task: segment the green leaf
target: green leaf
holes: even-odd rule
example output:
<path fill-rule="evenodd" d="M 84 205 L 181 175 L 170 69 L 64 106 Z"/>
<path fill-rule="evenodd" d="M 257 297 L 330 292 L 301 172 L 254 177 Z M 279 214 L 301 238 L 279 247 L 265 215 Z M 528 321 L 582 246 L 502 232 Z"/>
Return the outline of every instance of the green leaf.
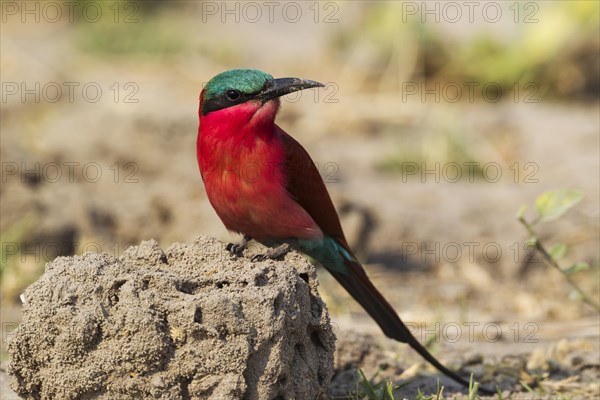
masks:
<path fill-rule="evenodd" d="M 519 220 L 523 218 L 526 211 L 528 207 L 528 205 L 522 205 L 518 210 L 516 214 L 517 219 L 519 219 Z"/>
<path fill-rule="evenodd" d="M 589 269 L 590 265 L 586 262 L 578 262 L 563 271 L 567 274 L 570 275 L 579 271 Z"/>
<path fill-rule="evenodd" d="M 556 220 L 572 207 L 578 203 L 583 197 L 583 193 L 579 191 L 570 189 L 559 189 L 542 193 L 535 201 L 535 206 L 540 218 L 539 222 L 546 222 Z"/>
<path fill-rule="evenodd" d="M 358 371 L 360 375 L 360 382 L 365 392 L 369 399 L 376 399 L 376 394 L 374 389 L 372 385 L 365 375 L 363 370 L 359 369 Z"/>
<path fill-rule="evenodd" d="M 559 260 L 561 258 L 565 255 L 567 251 L 567 247 L 565 244 L 559 243 L 560 244 L 556 244 L 550 249 L 549 253 L 551 257 L 555 260 Z"/>
<path fill-rule="evenodd" d="M 535 393 L 535 391 L 524 381 L 522 380 L 518 382 L 527 390 L 527 392 L 531 393 Z"/>

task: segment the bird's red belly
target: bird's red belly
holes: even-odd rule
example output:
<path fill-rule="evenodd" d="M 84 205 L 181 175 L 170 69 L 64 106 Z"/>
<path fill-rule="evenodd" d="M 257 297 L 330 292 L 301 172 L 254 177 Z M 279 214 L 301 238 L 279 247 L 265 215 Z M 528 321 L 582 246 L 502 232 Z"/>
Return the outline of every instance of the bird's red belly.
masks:
<path fill-rule="evenodd" d="M 265 161 L 262 153 L 260 161 L 247 156 L 245 163 L 233 162 L 222 162 L 214 168 L 204 170 L 204 180 L 209 200 L 227 229 L 248 235 L 256 239 L 314 238 L 322 236 L 322 232 L 309 214 L 290 197 L 285 188 L 285 179 L 280 163 L 273 159 Z"/>

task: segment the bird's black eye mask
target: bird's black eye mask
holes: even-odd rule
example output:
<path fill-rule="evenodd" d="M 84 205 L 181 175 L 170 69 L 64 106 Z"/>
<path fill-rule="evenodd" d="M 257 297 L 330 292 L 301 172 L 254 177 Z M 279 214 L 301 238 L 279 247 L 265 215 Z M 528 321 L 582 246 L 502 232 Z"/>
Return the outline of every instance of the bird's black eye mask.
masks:
<path fill-rule="evenodd" d="M 228 89 L 222 93 L 217 96 L 210 99 L 204 101 L 202 108 L 202 114 L 205 115 L 210 112 L 215 111 L 234 106 L 244 103 L 254 98 L 259 92 L 255 93 L 248 94 L 235 89 Z"/>

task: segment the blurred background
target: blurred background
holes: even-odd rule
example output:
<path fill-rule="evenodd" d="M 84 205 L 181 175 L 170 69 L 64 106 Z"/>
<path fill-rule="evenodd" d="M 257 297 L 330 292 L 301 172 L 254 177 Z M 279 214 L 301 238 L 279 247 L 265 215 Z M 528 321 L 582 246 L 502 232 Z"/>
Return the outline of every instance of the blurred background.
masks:
<path fill-rule="evenodd" d="M 229 242 L 239 239 L 226 231 L 207 201 L 195 158 L 198 98 L 203 85 L 218 72 L 234 68 L 258 68 L 278 77 L 299 77 L 323 82 L 326 87 L 285 97 L 277 123 L 302 143 L 315 160 L 339 209 L 346 232 L 374 280 L 407 322 L 490 321 L 509 326 L 535 321 L 537 339 L 598 336 L 598 314 L 581 302 L 563 276 L 546 265 L 525 244 L 529 234 L 514 216 L 521 205 L 530 204 L 525 218 L 535 219 L 534 201 L 542 192 L 555 189 L 577 189 L 584 199 L 559 220 L 535 226 L 547 247 L 563 242 L 568 249 L 559 262 L 564 268 L 581 261 L 590 266 L 571 277 L 597 302 L 599 290 L 599 25 L 599 5 L 596 1 L 510 2 L 433 2 L 363 1 L 341 2 L 79 1 L 70 2 L 2 1 L 1 54 L 1 273 L 2 360 L 6 359 L 4 339 L 20 320 L 20 293 L 43 273 L 45 263 L 55 258 L 91 251 L 121 254 L 126 247 L 154 237 L 163 247 L 207 234 Z M 327 274 L 321 274 L 322 293 L 338 326 L 379 334 L 376 326 Z"/>

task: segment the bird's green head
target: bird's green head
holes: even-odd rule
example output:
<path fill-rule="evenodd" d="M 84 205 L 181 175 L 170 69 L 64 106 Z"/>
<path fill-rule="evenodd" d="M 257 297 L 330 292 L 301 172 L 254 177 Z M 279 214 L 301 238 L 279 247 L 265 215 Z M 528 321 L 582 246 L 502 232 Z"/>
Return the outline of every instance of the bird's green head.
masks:
<path fill-rule="evenodd" d="M 219 110 L 254 100 L 264 103 L 280 96 L 300 90 L 324 85 L 318 82 L 296 78 L 284 78 L 274 79 L 271 75 L 259 70 L 253 69 L 233 69 L 219 74 L 212 78 L 205 86 L 201 102 L 201 114 L 205 115 L 210 112 Z"/>

